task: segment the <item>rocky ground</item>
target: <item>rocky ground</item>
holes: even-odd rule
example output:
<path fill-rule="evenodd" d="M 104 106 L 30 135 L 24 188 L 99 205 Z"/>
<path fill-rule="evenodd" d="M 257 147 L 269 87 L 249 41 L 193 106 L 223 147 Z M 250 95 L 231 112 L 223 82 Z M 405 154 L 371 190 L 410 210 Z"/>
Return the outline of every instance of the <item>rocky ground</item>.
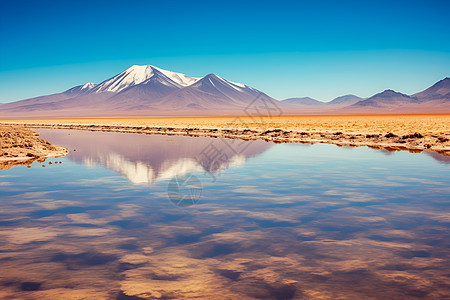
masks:
<path fill-rule="evenodd" d="M 50 157 L 57 157 L 66 155 L 69 151 L 64 147 L 54 146 L 49 142 L 39 138 L 39 134 L 28 128 L 24 128 L 23 126 L 0 126 L 0 169 L 8 169 L 16 165 L 28 165 L 37 160 L 41 162 Z"/>

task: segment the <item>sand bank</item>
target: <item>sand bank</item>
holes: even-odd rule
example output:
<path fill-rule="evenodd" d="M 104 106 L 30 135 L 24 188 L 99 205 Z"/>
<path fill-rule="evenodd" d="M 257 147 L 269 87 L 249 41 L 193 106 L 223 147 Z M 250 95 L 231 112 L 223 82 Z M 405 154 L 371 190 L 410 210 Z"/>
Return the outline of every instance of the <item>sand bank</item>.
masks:
<path fill-rule="evenodd" d="M 64 147 L 54 146 L 49 142 L 39 138 L 39 134 L 29 129 L 22 126 L 0 126 L 0 169 L 8 169 L 16 165 L 28 165 L 37 160 L 41 162 L 50 157 L 57 157 L 66 155 L 69 151 Z"/>

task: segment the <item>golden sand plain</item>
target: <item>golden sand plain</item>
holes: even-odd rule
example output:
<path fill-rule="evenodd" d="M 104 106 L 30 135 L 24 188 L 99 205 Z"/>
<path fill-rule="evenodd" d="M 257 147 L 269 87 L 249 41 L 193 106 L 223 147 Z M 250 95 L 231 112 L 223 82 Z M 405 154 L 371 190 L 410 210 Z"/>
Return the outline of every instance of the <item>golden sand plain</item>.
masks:
<path fill-rule="evenodd" d="M 204 136 L 235 138 L 250 140 L 259 139 L 276 142 L 329 143 L 341 146 L 365 146 L 390 150 L 406 150 L 417 152 L 428 150 L 435 151 L 448 155 L 450 154 L 450 114 L 425 114 L 421 115 L 362 115 L 298 116 L 262 117 L 258 116 L 216 117 L 171 117 L 126 118 L 76 118 L 54 119 L 2 119 L 0 123 L 21 125 L 37 128 L 55 128 L 123 132 L 131 132 L 149 134 Z"/>

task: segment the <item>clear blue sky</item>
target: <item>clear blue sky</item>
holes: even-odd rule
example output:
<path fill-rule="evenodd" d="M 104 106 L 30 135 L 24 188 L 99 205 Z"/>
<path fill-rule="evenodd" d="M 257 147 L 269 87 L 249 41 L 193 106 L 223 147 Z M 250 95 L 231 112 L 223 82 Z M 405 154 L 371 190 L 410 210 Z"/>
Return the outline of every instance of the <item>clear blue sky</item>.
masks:
<path fill-rule="evenodd" d="M 120 72 L 134 64 L 152 64 L 162 68 L 199 77 L 211 72 L 230 80 L 245 83 L 261 90 L 278 99 L 307 96 L 326 101 L 341 95 L 351 93 L 365 97 L 388 88 L 407 93 L 417 92 L 450 75 L 450 1 L 362 1 L 179 1 L 37 1 L 5 0 L 0 2 L 0 103 L 63 91 L 71 87 L 90 81 L 98 83 Z"/>

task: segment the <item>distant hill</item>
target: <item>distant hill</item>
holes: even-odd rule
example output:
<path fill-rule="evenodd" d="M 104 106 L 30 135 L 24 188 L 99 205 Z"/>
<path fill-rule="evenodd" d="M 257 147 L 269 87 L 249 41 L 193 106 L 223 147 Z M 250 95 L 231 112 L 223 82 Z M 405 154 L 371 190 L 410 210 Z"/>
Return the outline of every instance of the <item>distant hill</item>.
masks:
<path fill-rule="evenodd" d="M 384 91 L 364 100 L 362 100 L 351 105 L 350 107 L 367 107 L 369 106 L 379 108 L 389 108 L 401 106 L 407 104 L 418 103 L 417 99 L 411 97 L 407 95 L 391 90 L 386 90 Z"/>
<path fill-rule="evenodd" d="M 297 98 L 290 98 L 283 100 L 282 101 L 282 102 L 291 104 L 300 105 L 319 106 L 325 105 L 327 104 L 323 102 L 309 97 L 301 97 Z"/>
<path fill-rule="evenodd" d="M 338 97 L 327 103 L 329 105 L 335 105 L 346 106 L 351 105 L 360 101 L 364 99 L 351 94 L 347 95 L 346 95 Z"/>
<path fill-rule="evenodd" d="M 441 80 L 429 88 L 421 92 L 412 95 L 412 97 L 414 97 L 418 99 L 422 102 L 436 100 L 443 100 L 450 101 L 450 78 L 448 77 L 442 80 Z"/>

